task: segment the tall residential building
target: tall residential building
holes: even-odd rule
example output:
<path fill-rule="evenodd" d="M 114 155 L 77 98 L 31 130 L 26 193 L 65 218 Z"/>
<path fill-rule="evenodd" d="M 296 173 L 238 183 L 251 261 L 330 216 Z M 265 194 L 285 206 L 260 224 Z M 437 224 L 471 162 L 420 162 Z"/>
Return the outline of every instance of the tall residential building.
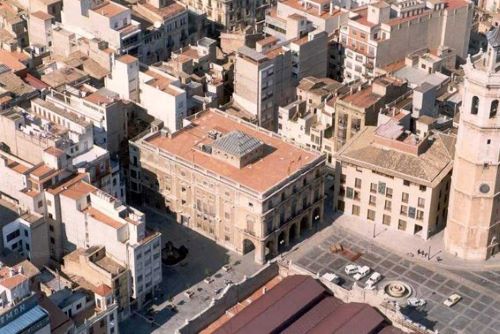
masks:
<path fill-rule="evenodd" d="M 257 0 L 253 1 L 241 0 L 231 0 L 227 1 L 215 0 L 180 0 L 180 2 L 188 6 L 191 11 L 199 15 L 206 16 L 206 18 L 217 26 L 225 30 L 232 30 L 244 28 L 248 25 L 262 26 L 265 18 L 265 10 L 275 1 L 269 0 Z"/>
<path fill-rule="evenodd" d="M 51 90 L 46 97 L 46 102 L 49 102 L 58 109 L 66 112 L 86 121 L 92 124 L 93 130 L 94 143 L 108 150 L 113 155 L 119 153 L 121 146 L 127 137 L 127 120 L 128 108 L 125 102 L 118 98 L 117 94 L 105 88 L 88 90 L 88 87 L 71 87 L 66 85 L 62 91 Z M 53 112 L 57 113 L 57 110 Z"/>
<path fill-rule="evenodd" d="M 365 126 L 369 125 L 373 126 L 377 124 L 378 116 L 380 109 L 389 103 L 410 93 L 407 87 L 407 82 L 396 78 L 387 76 L 378 78 L 371 82 L 356 87 L 352 85 L 352 92 L 338 97 L 334 101 L 335 114 L 334 129 L 334 151 L 339 150 L 345 143 Z"/>
<path fill-rule="evenodd" d="M 64 9 L 61 13 L 62 22 L 65 29 L 69 30 L 80 36 L 88 36 L 97 37 L 108 43 L 110 47 L 120 54 L 126 53 L 135 54 L 139 52 L 141 30 L 139 22 L 132 20 L 131 11 L 130 9 L 115 2 L 106 0 L 63 0 Z"/>
<path fill-rule="evenodd" d="M 500 154 L 500 116 L 498 112 L 500 97 L 500 31 L 498 27 L 487 34 L 488 42 L 488 47 L 485 53 L 481 52 L 476 56 L 468 58 L 464 68 L 465 73 L 463 99 L 456 148 L 448 222 L 445 232 L 445 247 L 447 251 L 461 258 L 473 260 L 483 260 L 500 251 L 500 194 L 499 190 L 500 184 L 499 170 Z"/>
<path fill-rule="evenodd" d="M 292 240 L 296 239 L 302 232 L 310 228 L 323 217 L 324 175 L 324 157 L 314 152 L 299 148 L 282 140 L 278 135 L 216 110 L 205 110 L 188 118 L 189 124 L 175 133 L 162 131 L 150 133 L 130 144 L 130 164 L 131 190 L 150 205 L 160 208 L 167 208 L 175 213 L 179 222 L 213 240 L 222 246 L 243 254 L 255 249 L 255 260 L 262 264 L 269 255 L 274 255 Z"/>
<path fill-rule="evenodd" d="M 132 14 L 134 18 L 141 19 L 142 26 L 141 43 L 137 56 L 141 62 L 148 64 L 163 60 L 170 56 L 171 52 L 176 50 L 186 45 L 189 37 L 188 26 L 188 11 L 185 5 L 172 0 L 146 0 L 144 1 L 136 1 L 132 7 Z"/>
<path fill-rule="evenodd" d="M 333 148 L 334 110 L 333 106 L 329 102 L 342 91 L 349 88 L 332 79 L 324 78 L 307 77 L 301 80 L 297 88 L 297 100 L 283 107 L 279 107 L 278 124 L 278 133 L 297 144 L 325 153 L 327 158 L 327 165 L 333 162 Z"/>
<path fill-rule="evenodd" d="M 20 206 L 15 204 L 15 200 L 4 195 L 0 189 L 0 215 L 2 218 L 0 222 L 0 241 L 1 249 L 8 249 L 17 253 L 31 262 L 39 269 L 48 264 L 49 257 L 48 226 L 47 220 L 43 215 L 26 211 Z"/>
<path fill-rule="evenodd" d="M 330 35 L 347 22 L 349 11 L 344 8 L 348 8 L 356 1 L 345 1 L 342 5 L 335 1 L 293 0 L 282 0 L 277 3 L 276 9 L 270 12 L 266 17 L 264 32 L 269 34 L 280 33 L 283 35 L 288 35 L 294 31 L 314 28 L 319 31 L 323 31 Z M 292 23 L 295 21 L 303 21 L 304 23 L 297 27 Z"/>
<path fill-rule="evenodd" d="M 111 74 L 106 80 L 106 87 L 120 95 L 120 97 L 136 102 L 146 110 L 148 114 L 162 121 L 165 127 L 172 131 L 176 131 L 182 127 L 182 121 L 187 115 L 187 95 L 185 90 L 179 87 L 182 85 L 179 79 L 157 68 L 152 66 L 141 69 L 140 68 L 138 59 L 129 55 L 124 55 L 114 60 Z"/>
<path fill-rule="evenodd" d="M 233 100 L 237 108 L 240 108 L 250 115 L 248 118 L 260 126 L 270 130 L 277 130 L 277 115 L 278 107 L 283 106 L 293 101 L 295 93 L 292 81 L 292 55 L 290 51 L 277 44 L 275 37 L 272 41 L 268 39 L 261 40 L 256 49 L 252 49 L 245 46 L 238 49 L 235 62 L 235 74 Z"/>
<path fill-rule="evenodd" d="M 473 13 L 473 3 L 463 0 L 416 1 L 410 0 L 399 0 L 388 3 L 381 1 L 364 6 L 353 10 L 347 24 L 340 29 L 341 37 L 341 42 L 345 47 L 345 58 L 344 81 L 350 81 L 365 77 L 375 77 L 375 68 L 382 68 L 388 65 L 402 60 L 410 53 L 426 48 L 434 50 L 444 46 L 452 49 L 458 57 L 465 58 L 467 53 Z"/>
<path fill-rule="evenodd" d="M 45 192 L 47 207 L 47 214 L 54 218 L 54 227 L 61 230 L 61 240 L 50 240 L 51 243 L 59 242 L 66 251 L 73 251 L 79 248 L 87 249 L 96 246 L 105 246 L 107 254 L 124 267 L 130 270 L 131 277 L 130 292 L 132 307 L 141 308 L 146 301 L 154 296 L 155 290 L 162 280 L 161 255 L 161 234 L 157 232 L 151 232 L 146 229 L 145 215 L 136 209 L 126 205 L 117 199 L 87 183 L 88 177 L 80 174 L 52 187 Z"/>

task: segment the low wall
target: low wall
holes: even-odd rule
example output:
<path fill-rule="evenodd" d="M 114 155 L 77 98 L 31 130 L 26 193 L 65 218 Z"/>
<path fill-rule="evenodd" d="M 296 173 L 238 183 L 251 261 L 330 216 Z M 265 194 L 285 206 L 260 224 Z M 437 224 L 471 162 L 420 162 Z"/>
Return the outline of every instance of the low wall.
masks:
<path fill-rule="evenodd" d="M 240 282 L 229 286 L 225 288 L 220 297 L 213 299 L 208 307 L 190 320 L 187 320 L 185 325 L 178 329 L 175 333 L 182 334 L 194 334 L 199 332 L 205 328 L 224 314 L 226 310 L 241 301 L 245 299 L 271 279 L 279 274 L 279 266 L 274 262 L 268 264 L 256 273 L 248 278 L 246 277 Z"/>

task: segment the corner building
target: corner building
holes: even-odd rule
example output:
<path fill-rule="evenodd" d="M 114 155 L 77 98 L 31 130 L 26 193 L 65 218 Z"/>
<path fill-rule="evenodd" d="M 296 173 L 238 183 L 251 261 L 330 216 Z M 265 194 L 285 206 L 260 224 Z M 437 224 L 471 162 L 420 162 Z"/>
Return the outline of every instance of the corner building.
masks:
<path fill-rule="evenodd" d="M 225 248 L 244 254 L 255 250 L 255 262 L 264 263 L 268 255 L 273 256 L 291 241 L 297 238 L 321 219 L 323 214 L 324 174 L 325 158 L 317 153 L 299 148 L 282 140 L 280 136 L 217 110 L 206 110 L 189 118 L 189 124 L 173 134 L 162 131 L 151 133 L 130 144 L 131 163 L 130 180 L 130 189 L 146 200 L 147 204 L 172 211 L 176 214 L 178 222 L 215 241 Z"/>

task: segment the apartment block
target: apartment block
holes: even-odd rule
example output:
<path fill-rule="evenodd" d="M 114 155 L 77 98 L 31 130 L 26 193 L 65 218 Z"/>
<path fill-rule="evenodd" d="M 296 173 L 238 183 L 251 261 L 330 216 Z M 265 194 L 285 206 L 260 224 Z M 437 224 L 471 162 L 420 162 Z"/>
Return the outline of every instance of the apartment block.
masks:
<path fill-rule="evenodd" d="M 15 202 L 15 200 L 6 196 L 0 191 L 0 215 L 1 219 L 0 226 L 1 243 L 2 249 L 8 249 L 19 254 L 22 258 L 26 258 L 37 267 L 41 268 L 49 263 L 49 258 L 48 222 L 43 215 L 26 211 Z"/>
<path fill-rule="evenodd" d="M 141 45 L 137 57 L 144 63 L 149 64 L 163 60 L 170 56 L 172 52 L 186 45 L 188 41 L 189 34 L 188 25 L 188 11 L 185 5 L 171 0 L 149 0 L 142 2 L 136 2 L 132 7 L 134 17 L 143 19 L 141 38 Z"/>
<path fill-rule="evenodd" d="M 174 52 L 169 60 L 160 64 L 155 64 L 155 67 L 179 79 L 181 83 L 181 88 L 185 90 L 187 95 L 187 114 L 191 115 L 207 106 L 210 107 L 217 107 L 230 101 L 232 90 L 234 75 L 234 65 L 232 61 L 232 55 L 227 55 L 219 51 L 218 52 L 217 41 L 204 36 L 194 44 L 184 47 Z"/>
<path fill-rule="evenodd" d="M 105 246 L 94 246 L 87 249 L 83 249 L 79 248 L 65 256 L 63 260 L 62 272 L 72 280 L 79 282 L 81 286 L 88 288 L 103 297 L 111 297 L 111 301 L 118 303 L 118 313 L 126 315 L 130 312 L 131 288 L 131 275 L 129 270 L 124 266 L 117 262 L 111 257 L 107 255 Z M 96 299 L 96 306 L 100 308 L 109 304 L 108 300 L 103 301 Z"/>
<path fill-rule="evenodd" d="M 29 12 L 32 13 L 39 11 L 54 17 L 55 21 L 61 22 L 61 13 L 63 6 L 63 0 L 29 0 Z"/>
<path fill-rule="evenodd" d="M 278 133 L 284 137 L 299 145 L 325 153 L 327 158 L 327 164 L 332 164 L 333 160 L 333 134 L 335 114 L 331 101 L 342 92 L 349 88 L 334 80 L 326 78 L 307 77 L 301 80 L 297 88 L 297 100 L 283 107 L 279 107 L 278 124 Z"/>
<path fill-rule="evenodd" d="M 271 24 L 263 31 L 279 40 L 285 48 L 290 50 L 292 54 L 292 78 L 297 81 L 307 76 L 325 77 L 327 73 L 328 35 L 326 32 L 315 28 L 305 17 L 298 14 L 289 15 L 284 21 L 286 25 L 282 28 L 278 28 Z M 273 17 L 269 20 L 281 19 L 277 17 Z M 276 13 L 271 12 L 270 16 Z"/>
<path fill-rule="evenodd" d="M 52 47 L 52 23 L 54 19 L 53 16 L 41 11 L 36 11 L 31 13 L 28 22 L 28 26 L 29 42 L 31 46 Z"/>
<path fill-rule="evenodd" d="M 387 76 L 378 78 L 371 82 L 355 86 L 351 86 L 351 92 L 336 98 L 334 104 L 335 111 L 334 134 L 334 150 L 337 151 L 351 138 L 365 126 L 370 125 L 375 126 L 377 122 L 379 110 L 386 105 L 411 93 L 407 87 L 407 82 L 396 78 Z"/>
<path fill-rule="evenodd" d="M 3 265 L 0 269 L 0 332 L 5 333 L 19 332 L 19 328 L 28 333 L 43 334 L 51 334 L 49 315 L 47 311 L 38 304 L 37 297 L 31 292 L 31 279 L 38 273 L 26 270 L 29 266 L 29 262 L 25 261 L 14 265 Z"/>
<path fill-rule="evenodd" d="M 161 234 L 156 232 L 150 232 L 146 230 L 144 213 L 124 204 L 119 200 L 87 183 L 88 178 L 80 174 L 47 190 L 45 194 L 47 201 L 47 214 L 53 216 L 56 224 L 60 224 L 62 241 L 62 247 L 67 251 L 72 251 L 80 248 L 87 249 L 91 247 L 105 245 L 107 254 L 130 271 L 132 291 L 131 293 L 133 308 L 141 308 L 144 302 L 153 296 L 156 288 L 162 279 L 161 256 Z"/>
<path fill-rule="evenodd" d="M 455 138 L 441 133 L 430 134 L 422 139 L 411 133 L 395 120 L 390 121 L 377 127 L 369 126 L 364 128 L 337 153 L 336 184 L 335 204 L 336 209 L 350 215 L 357 216 L 371 224 L 375 232 L 376 226 L 396 230 L 425 239 L 442 230 L 446 224 Z"/>
<path fill-rule="evenodd" d="M 126 103 L 118 98 L 117 94 L 104 88 L 98 90 L 89 86 L 84 86 L 70 87 L 66 86 L 62 91 L 51 90 L 46 97 L 46 101 L 54 105 L 58 108 L 77 116 L 92 124 L 93 128 L 94 143 L 108 150 L 112 154 L 116 154 L 120 152 L 120 148 L 127 135 L 127 119 L 128 107 Z"/>
<path fill-rule="evenodd" d="M 332 34 L 347 22 L 348 14 L 350 6 L 355 4 L 354 1 L 342 4 L 335 1 L 289 0 L 282 0 L 277 2 L 276 9 L 271 11 L 266 17 L 264 32 L 273 35 L 277 33 L 281 33 L 286 38 L 294 37 L 298 31 L 316 30 L 325 32 L 329 35 Z M 298 26 L 296 22 L 300 23 Z"/>
<path fill-rule="evenodd" d="M 447 47 L 453 50 L 458 57 L 465 59 L 467 54 L 470 31 L 472 23 L 473 3 L 461 0 L 429 1 L 400 1 L 388 3 L 381 1 L 364 6 L 353 10 L 346 25 L 340 28 L 341 42 L 345 47 L 345 60 L 344 81 L 351 81 L 361 78 L 374 77 L 374 69 L 383 67 L 403 60 L 409 54 L 421 49 L 427 48 L 433 50 L 443 47 Z"/>
<path fill-rule="evenodd" d="M 249 1 L 235 0 L 226 1 L 208 0 L 181 0 L 180 2 L 186 5 L 189 10 L 200 16 L 206 16 L 207 20 L 212 22 L 222 30 L 232 31 L 233 30 L 243 29 L 247 26 L 252 25 L 261 26 L 264 22 L 266 10 L 274 1 L 266 0 Z"/>
<path fill-rule="evenodd" d="M 49 102 L 37 98 L 32 101 L 32 107 L 29 112 L 20 108 L 9 109 L 0 113 L 0 123 L 4 129 L 0 136 L 0 140 L 5 150 L 28 163 L 27 165 L 36 165 L 43 162 L 55 169 L 65 169 L 89 174 L 91 184 L 123 200 L 125 196 L 125 186 L 120 174 L 118 160 L 112 159 L 108 151 L 93 144 L 93 126 L 81 117 L 61 109 Z"/>
<path fill-rule="evenodd" d="M 28 38 L 27 23 L 23 16 L 26 15 L 25 10 L 17 3 L 9 1 L 2 1 L 0 4 L 0 26 L 2 29 L 2 33 L 0 36 L 0 43 L 1 49 L 9 51 L 16 51 L 25 47 L 28 46 Z"/>
<path fill-rule="evenodd" d="M 130 143 L 131 189 L 149 205 L 175 212 L 178 222 L 204 235 L 226 248 L 245 254 L 255 249 L 255 260 L 260 263 L 265 262 L 267 256 L 273 256 L 292 240 L 298 238 L 302 232 L 313 227 L 323 217 L 324 157 L 314 152 L 299 148 L 282 140 L 278 135 L 219 111 L 210 109 L 188 117 L 189 125 L 174 133 L 164 131 L 154 132 Z"/>
<path fill-rule="evenodd" d="M 179 80 L 158 68 L 151 66 L 140 69 L 138 59 L 129 55 L 124 55 L 114 61 L 111 75 L 106 80 L 106 87 L 111 90 L 119 94 L 120 97 L 136 102 L 146 110 L 148 114 L 162 121 L 165 127 L 172 131 L 175 131 L 181 128 L 183 119 L 187 116 L 187 98 L 186 91 L 180 87 L 181 84 Z"/>
<path fill-rule="evenodd" d="M 132 20 L 131 9 L 112 1 L 95 0 L 63 0 L 63 10 L 61 13 L 61 17 L 64 28 L 80 36 L 90 35 L 98 38 L 108 43 L 110 48 L 121 54 L 125 53 L 136 54 L 139 52 L 141 30 L 139 22 Z"/>
<path fill-rule="evenodd" d="M 277 117 L 278 107 L 290 103 L 294 98 L 294 88 L 292 82 L 292 56 L 291 52 L 276 44 L 276 40 L 271 45 L 266 41 L 262 41 L 255 50 L 245 46 L 240 48 L 237 53 L 235 63 L 235 74 L 233 100 L 236 109 L 241 109 L 250 115 L 249 118 L 258 125 L 270 130 L 277 130 Z"/>

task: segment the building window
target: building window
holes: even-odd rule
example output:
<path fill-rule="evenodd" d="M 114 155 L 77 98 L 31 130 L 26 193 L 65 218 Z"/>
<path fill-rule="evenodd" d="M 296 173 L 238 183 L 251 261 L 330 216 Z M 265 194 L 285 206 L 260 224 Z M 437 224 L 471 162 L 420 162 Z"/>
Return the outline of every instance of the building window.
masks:
<path fill-rule="evenodd" d="M 419 188 L 420 191 L 426 191 L 426 186 L 422 185 L 420 185 Z"/>
<path fill-rule="evenodd" d="M 403 185 L 406 186 L 410 186 L 410 182 L 407 180 L 403 180 Z"/>
<path fill-rule="evenodd" d="M 356 216 L 359 216 L 360 214 L 360 207 L 357 205 L 353 205 L 352 208 L 352 214 Z"/>
<path fill-rule="evenodd" d="M 389 215 L 385 215 L 384 213 L 383 217 L 383 221 L 381 222 L 385 225 L 390 225 L 391 221 L 391 217 Z"/>
<path fill-rule="evenodd" d="M 477 96 L 473 96 L 471 104 L 471 114 L 476 115 L 478 114 L 479 104 L 479 98 Z"/>
<path fill-rule="evenodd" d="M 357 189 L 361 188 L 362 181 L 360 180 L 362 179 L 356 178 L 355 181 L 355 188 L 359 188 Z"/>
<path fill-rule="evenodd" d="M 7 242 L 9 242 L 14 239 L 20 236 L 20 230 L 15 230 L 17 231 L 12 232 L 9 234 L 8 234 L 6 238 Z"/>
<path fill-rule="evenodd" d="M 392 188 L 387 188 L 386 191 L 386 197 L 391 198 L 392 198 L 393 192 Z"/>
<path fill-rule="evenodd" d="M 424 214 L 424 212 L 420 210 L 417 210 L 416 219 L 419 220 L 423 220 Z"/>
<path fill-rule="evenodd" d="M 398 222 L 398 229 L 404 231 L 406 230 L 406 225 L 407 225 L 406 221 L 400 219 Z"/>
<path fill-rule="evenodd" d="M 367 219 L 373 221 L 375 220 L 375 211 L 370 209 L 368 209 L 367 212 Z"/>
<path fill-rule="evenodd" d="M 385 201 L 384 209 L 390 211 L 392 208 L 392 202 L 388 200 Z"/>
<path fill-rule="evenodd" d="M 376 205 L 376 196 L 372 195 L 370 195 L 369 200 L 369 204 L 372 205 Z"/>
<path fill-rule="evenodd" d="M 381 194 L 385 194 L 386 190 L 386 183 L 382 182 L 379 182 L 378 187 L 378 192 Z"/>
<path fill-rule="evenodd" d="M 408 207 L 404 205 L 402 205 L 400 210 L 400 214 L 401 214 L 406 216 L 408 213 Z"/>
<path fill-rule="evenodd" d="M 416 208 L 412 207 L 409 207 L 408 213 L 408 217 L 413 218 L 415 218 L 416 214 Z"/>
<path fill-rule="evenodd" d="M 370 188 L 370 190 L 372 193 L 376 193 L 377 191 L 377 184 L 375 183 L 371 183 Z"/>
<path fill-rule="evenodd" d="M 354 200 L 359 201 L 360 201 L 360 192 L 358 191 L 354 191 Z"/>
<path fill-rule="evenodd" d="M 348 187 L 347 186 L 346 193 L 346 197 L 351 199 L 353 198 L 353 194 L 354 192 L 352 188 Z"/>
<path fill-rule="evenodd" d="M 425 200 L 424 198 L 420 198 L 419 196 L 418 201 L 418 207 L 423 208 L 424 208 L 425 204 Z"/>
<path fill-rule="evenodd" d="M 492 118 L 494 118 L 497 114 L 497 113 L 499 102 L 498 100 L 493 100 L 495 101 L 492 101 L 490 109 L 490 113 L 489 117 Z"/>
<path fill-rule="evenodd" d="M 409 198 L 409 194 L 404 192 L 402 194 L 402 202 L 404 203 L 408 203 Z"/>

